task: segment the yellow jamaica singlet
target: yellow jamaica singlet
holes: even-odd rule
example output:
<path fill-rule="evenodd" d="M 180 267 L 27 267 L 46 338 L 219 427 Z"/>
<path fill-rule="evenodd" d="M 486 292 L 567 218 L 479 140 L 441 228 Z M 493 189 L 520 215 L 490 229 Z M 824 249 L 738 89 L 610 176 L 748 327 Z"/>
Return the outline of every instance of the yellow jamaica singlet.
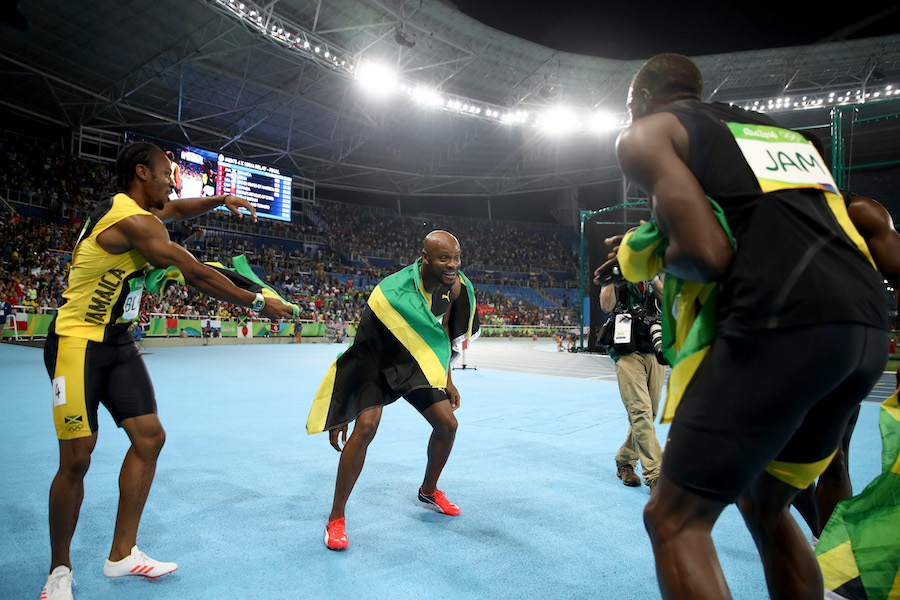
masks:
<path fill-rule="evenodd" d="M 138 250 L 132 250 L 116 256 L 107 252 L 97 243 L 97 237 L 105 230 L 126 218 L 135 215 L 151 215 L 126 194 L 120 193 L 99 206 L 86 222 L 74 250 L 67 288 L 63 295 L 65 302 L 59 310 L 55 321 L 54 330 L 57 335 L 75 337 L 98 342 L 108 341 L 127 332 L 128 325 L 139 316 L 140 301 L 143 289 L 143 270 L 147 262 Z"/>

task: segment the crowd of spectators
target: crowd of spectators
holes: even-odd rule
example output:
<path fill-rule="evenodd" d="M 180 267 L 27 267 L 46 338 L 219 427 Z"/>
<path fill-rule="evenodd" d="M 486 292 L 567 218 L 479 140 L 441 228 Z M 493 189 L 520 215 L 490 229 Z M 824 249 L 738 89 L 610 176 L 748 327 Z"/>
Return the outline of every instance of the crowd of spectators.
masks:
<path fill-rule="evenodd" d="M 216 211 L 195 222 L 170 226 L 171 239 L 184 245 L 201 260 L 227 264 L 232 256 L 246 253 L 257 272 L 301 307 L 301 319 L 319 322 L 357 322 L 371 289 L 382 278 L 420 255 L 422 238 L 435 227 L 451 230 L 462 241 L 465 265 L 478 267 L 469 273 L 475 283 L 482 320 L 486 326 L 521 325 L 540 327 L 570 327 L 577 317 L 572 307 L 538 308 L 524 301 L 505 298 L 494 285 L 535 286 L 538 280 L 533 271 L 548 269 L 573 272 L 578 259 L 561 231 L 534 232 L 514 223 L 447 217 L 403 217 L 384 210 L 368 210 L 357 205 L 326 202 L 306 208 L 299 219 L 290 223 L 260 219 L 257 224 L 242 223 L 240 232 L 235 233 L 232 214 Z M 0 139 L 0 191 L 7 201 L 0 208 L 0 299 L 38 313 L 52 313 L 61 304 L 68 265 L 82 223 L 97 202 L 111 194 L 113 181 L 110 167 L 69 157 L 58 146 L 27 139 Z M 169 285 L 161 296 L 145 296 L 142 308 L 148 314 L 223 317 L 251 316 L 249 310 L 200 295 L 191 286 Z"/>

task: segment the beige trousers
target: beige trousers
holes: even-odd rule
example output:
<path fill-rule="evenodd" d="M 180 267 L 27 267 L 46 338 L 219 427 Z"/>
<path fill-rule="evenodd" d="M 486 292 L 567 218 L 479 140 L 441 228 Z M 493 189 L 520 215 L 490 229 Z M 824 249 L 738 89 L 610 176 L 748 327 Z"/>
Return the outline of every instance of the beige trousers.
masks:
<path fill-rule="evenodd" d="M 627 464 L 634 468 L 640 460 L 645 485 L 658 477 L 662 453 L 662 449 L 657 438 L 654 424 L 664 381 L 665 367 L 660 365 L 653 354 L 636 353 L 621 355 L 615 364 L 620 395 L 628 416 L 629 426 L 625 441 L 617 453 L 615 459 L 618 468 Z"/>

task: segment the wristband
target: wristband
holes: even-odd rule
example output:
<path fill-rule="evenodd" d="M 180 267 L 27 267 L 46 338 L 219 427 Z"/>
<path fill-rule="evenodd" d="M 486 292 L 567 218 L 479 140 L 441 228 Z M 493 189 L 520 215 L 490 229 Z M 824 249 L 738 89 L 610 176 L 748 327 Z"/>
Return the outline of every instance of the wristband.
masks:
<path fill-rule="evenodd" d="M 265 306 L 266 302 L 265 297 L 262 293 L 257 293 L 251 307 L 253 310 L 258 312 L 263 310 Z"/>

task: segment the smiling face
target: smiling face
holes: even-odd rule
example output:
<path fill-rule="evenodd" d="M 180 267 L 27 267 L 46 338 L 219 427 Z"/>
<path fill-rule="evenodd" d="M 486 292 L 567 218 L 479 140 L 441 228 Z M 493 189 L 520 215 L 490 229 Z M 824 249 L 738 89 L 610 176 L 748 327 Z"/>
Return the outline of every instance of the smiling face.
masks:
<path fill-rule="evenodd" d="M 452 286 L 457 280 L 461 254 L 459 242 L 454 236 L 444 231 L 434 231 L 425 238 L 422 256 L 423 260 L 420 272 L 424 287 L 430 292 L 434 291 L 439 285 Z"/>
<path fill-rule="evenodd" d="M 138 165 L 139 174 L 144 194 L 150 207 L 161 210 L 167 202 L 172 189 L 171 168 L 171 162 L 161 151 L 154 155 L 151 165 Z"/>

